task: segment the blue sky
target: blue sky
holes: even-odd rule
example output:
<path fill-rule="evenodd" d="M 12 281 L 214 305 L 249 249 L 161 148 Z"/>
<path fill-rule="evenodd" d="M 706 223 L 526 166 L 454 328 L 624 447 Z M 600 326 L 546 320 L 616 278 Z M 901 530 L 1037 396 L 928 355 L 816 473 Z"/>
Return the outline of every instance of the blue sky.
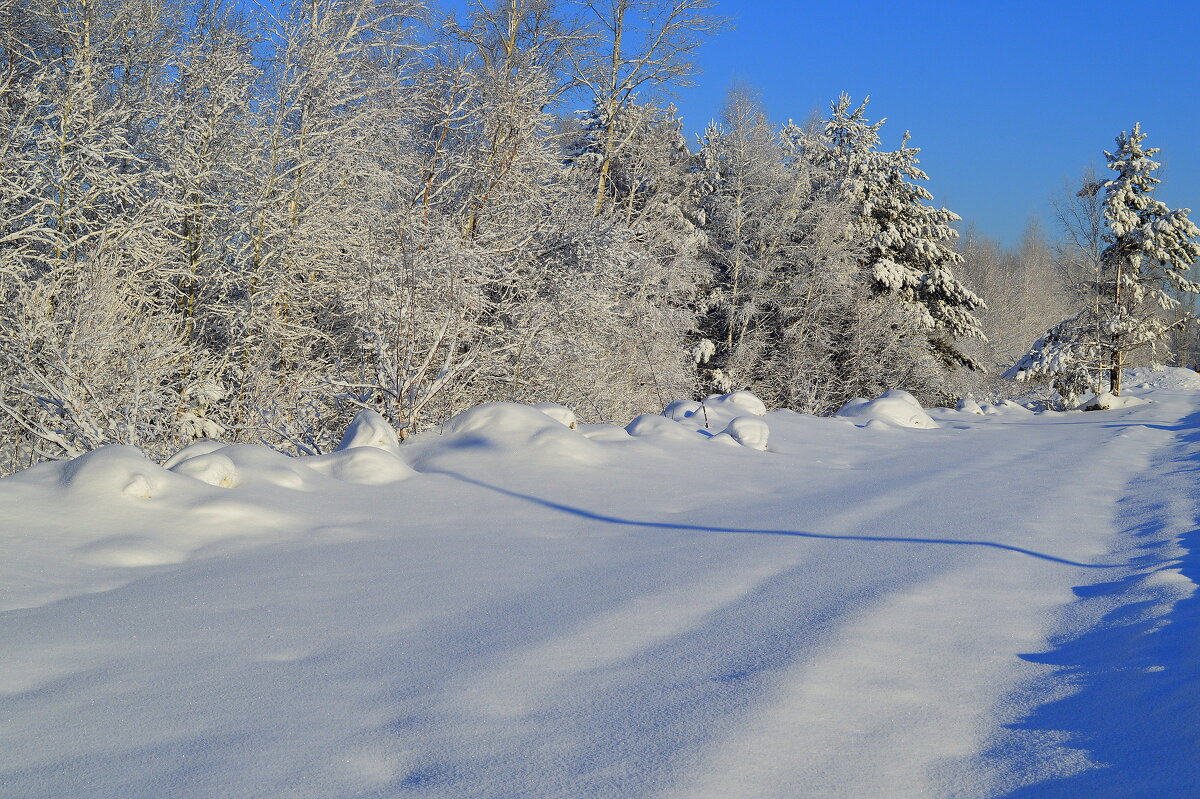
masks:
<path fill-rule="evenodd" d="M 870 93 L 871 118 L 886 117 L 884 144 L 894 146 L 905 129 L 911 130 L 936 201 L 956 211 L 984 234 L 1011 245 L 1018 242 L 1029 217 L 1039 217 L 1053 233 L 1048 201 L 1090 162 L 1103 169 L 1102 152 L 1119 132 L 1140 120 L 1150 145 L 1162 148 L 1164 184 L 1159 196 L 1169 204 L 1193 207 L 1200 217 L 1200 2 L 938 2 L 879 0 L 808 2 L 724 0 L 718 11 L 734 18 L 735 27 L 708 41 L 698 55 L 703 71 L 696 87 L 678 90 L 677 102 L 689 131 L 698 132 L 717 114 L 731 81 L 741 80 L 761 91 L 771 118 L 802 120 L 847 90 L 856 100 Z"/>

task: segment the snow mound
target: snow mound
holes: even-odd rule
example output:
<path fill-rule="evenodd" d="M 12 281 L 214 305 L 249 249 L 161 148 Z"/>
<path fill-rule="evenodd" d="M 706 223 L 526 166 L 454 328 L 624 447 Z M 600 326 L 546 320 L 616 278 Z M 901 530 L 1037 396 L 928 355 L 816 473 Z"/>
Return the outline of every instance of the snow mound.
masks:
<path fill-rule="evenodd" d="M 684 421 L 695 415 L 702 415 L 704 409 L 703 405 L 699 402 L 691 400 L 676 400 L 668 405 L 662 412 L 662 416 L 675 421 Z"/>
<path fill-rule="evenodd" d="M 571 429 L 577 429 L 577 420 L 574 411 L 563 405 L 551 402 L 542 402 L 532 406 L 552 418 L 558 421 L 565 426 Z"/>
<path fill-rule="evenodd" d="M 242 481 L 236 465 L 228 456 L 216 451 L 211 451 L 186 458 L 169 467 L 172 472 L 192 478 L 212 486 L 226 488 L 234 488 Z"/>
<path fill-rule="evenodd" d="M 959 400 L 956 406 L 956 410 L 973 414 L 984 415 L 984 412 L 978 402 L 972 397 L 968 396 Z"/>
<path fill-rule="evenodd" d="M 878 398 L 871 400 L 856 398 L 848 401 L 836 412 L 834 416 L 851 419 L 867 427 L 872 422 L 910 428 L 931 429 L 940 427 L 925 411 L 917 400 L 910 393 L 897 389 L 887 391 Z"/>
<path fill-rule="evenodd" d="M 363 409 L 356 414 L 344 434 L 335 451 L 342 451 L 358 448 L 369 447 L 398 455 L 399 444 L 396 432 L 380 414 L 372 410 Z"/>
<path fill-rule="evenodd" d="M 151 499 L 161 494 L 168 485 L 171 478 L 170 473 L 150 460 L 137 448 L 125 445 L 107 445 L 60 464 L 54 464 L 60 468 L 58 483 L 71 493 L 91 498 L 121 495 L 136 499 Z"/>
<path fill-rule="evenodd" d="M 1075 407 L 1080 410 L 1089 411 L 1120 409 L 1146 404 L 1146 399 L 1130 396 L 1116 396 L 1108 392 L 1104 392 L 1099 395 L 1089 395 L 1081 399 Z"/>
<path fill-rule="evenodd" d="M 303 459 L 307 466 L 322 474 L 342 482 L 364 485 L 384 485 L 404 480 L 414 475 L 415 471 L 396 454 L 375 446 L 367 445 L 342 449 L 326 454 Z"/>
<path fill-rule="evenodd" d="M 698 440 L 695 429 L 663 416 L 654 414 L 644 414 L 637 417 L 626 426 L 625 430 L 630 436 L 656 438 L 664 440 L 693 441 Z"/>
<path fill-rule="evenodd" d="M 742 446 L 762 451 L 767 449 L 769 430 L 767 423 L 759 418 L 751 416 L 744 416 L 733 419 L 718 437 L 727 435 Z"/>
<path fill-rule="evenodd" d="M 766 415 L 767 411 L 765 404 L 756 396 L 749 391 L 742 390 L 723 395 L 713 395 L 706 399 L 704 403 L 710 413 L 714 411 L 740 416 L 748 415 L 762 417 Z"/>
<path fill-rule="evenodd" d="M 181 470 L 192 464 L 191 469 L 198 471 L 204 469 L 207 476 L 217 474 L 220 467 L 214 467 L 212 471 L 206 470 L 210 460 L 219 455 L 232 464 L 238 487 L 251 488 L 276 487 L 299 491 L 311 491 L 319 487 L 323 476 L 305 464 L 312 458 L 295 458 L 260 445 L 248 444 L 233 444 L 208 454 L 187 460 L 175 468 Z M 198 466 L 194 461 L 202 461 Z"/>
<path fill-rule="evenodd" d="M 404 450 L 407 458 L 419 470 L 433 468 L 456 468 L 458 457 L 469 456 L 473 461 L 486 456 L 501 461 L 523 461 L 534 458 L 556 462 L 594 462 L 602 456 L 602 447 L 536 407 L 508 402 L 491 402 L 463 412 L 406 443 Z"/>
<path fill-rule="evenodd" d="M 604 423 L 598 424 L 590 424 L 582 423 L 577 425 L 579 432 L 590 440 L 600 442 L 627 442 L 632 438 L 626 429 L 617 425 Z"/>
<path fill-rule="evenodd" d="M 163 464 L 164 468 L 169 470 L 186 460 L 213 452 L 227 446 L 224 442 L 212 439 L 201 439 L 186 446 L 170 458 Z"/>
<path fill-rule="evenodd" d="M 1020 416 L 1024 416 L 1033 415 L 1035 412 L 1011 399 L 1006 399 L 992 406 L 993 414 L 1004 414 Z"/>
<path fill-rule="evenodd" d="M 374 485 L 394 483 L 415 473 L 399 456 L 399 441 L 393 428 L 376 411 L 362 410 L 356 414 L 334 452 L 319 456 L 292 457 L 262 446 L 247 444 L 226 445 L 212 440 L 197 441 L 177 453 L 165 463 L 165 468 L 174 474 L 219 488 L 258 487 L 268 486 L 300 491 L 316 490 L 328 478 L 348 483 Z M 130 489 L 136 494 L 144 488 L 153 494 L 154 486 L 144 487 L 139 484 Z"/>

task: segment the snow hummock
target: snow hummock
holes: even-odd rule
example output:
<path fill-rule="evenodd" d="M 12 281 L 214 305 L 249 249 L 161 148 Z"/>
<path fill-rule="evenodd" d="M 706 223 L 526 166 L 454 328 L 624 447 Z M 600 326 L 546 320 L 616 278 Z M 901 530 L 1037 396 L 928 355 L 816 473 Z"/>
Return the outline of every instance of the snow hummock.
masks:
<path fill-rule="evenodd" d="M 646 437 L 650 438 L 688 442 L 699 441 L 695 427 L 683 424 L 659 414 L 642 414 L 633 419 L 625 428 L 626 432 L 631 436 L 642 438 Z"/>
<path fill-rule="evenodd" d="M 165 490 L 170 482 L 170 475 L 135 447 L 115 444 L 101 447 L 71 460 L 44 465 L 43 470 L 57 472 L 56 482 L 70 494 L 79 498 L 100 500 L 104 498 L 119 495 L 141 499 L 151 499 Z"/>
<path fill-rule="evenodd" d="M 866 426 L 873 422 L 909 428 L 933 429 L 940 427 L 925 411 L 913 395 L 903 390 L 893 389 L 887 391 L 878 398 L 871 400 L 856 398 L 847 402 L 836 412 L 835 416 L 854 420 L 856 424 Z"/>
<path fill-rule="evenodd" d="M 666 406 L 662 413 L 663 416 L 676 421 L 684 421 L 697 414 L 703 415 L 704 407 L 701 402 L 690 400 L 676 400 Z"/>
<path fill-rule="evenodd" d="M 743 416 L 732 419 L 720 435 L 727 435 L 737 443 L 749 448 L 763 451 L 767 449 L 769 430 L 767 423 L 760 418 L 753 416 Z"/>
<path fill-rule="evenodd" d="M 1078 410 L 1095 411 L 1122 409 L 1147 403 L 1145 399 L 1128 395 L 1117 396 L 1109 392 L 1103 392 L 1098 395 L 1090 394 L 1085 395 L 1079 399 L 1075 406 Z"/>
<path fill-rule="evenodd" d="M 359 447 L 371 447 L 395 454 L 399 453 L 399 443 L 396 431 L 391 426 L 378 412 L 364 408 L 356 414 L 345 432 L 336 450 L 341 451 Z"/>
<path fill-rule="evenodd" d="M 973 397 L 969 396 L 960 399 L 957 403 L 956 410 L 963 412 L 979 415 L 984 415 L 984 412 L 978 402 Z"/>
<path fill-rule="evenodd" d="M 762 417 L 767 414 L 766 405 L 756 396 L 745 389 L 727 394 L 718 396 L 714 395 L 706 399 L 704 404 L 708 408 L 710 413 L 714 411 L 718 413 L 734 413 Z"/>
<path fill-rule="evenodd" d="M 212 486 L 227 488 L 236 487 L 240 482 L 239 470 L 230 457 L 221 453 L 219 449 L 190 456 L 178 461 L 168 468 L 175 473 L 189 477 Z"/>
<path fill-rule="evenodd" d="M 419 470 L 434 468 L 436 464 L 454 460 L 460 452 L 469 451 L 475 459 L 484 459 L 498 465 L 516 458 L 531 459 L 547 463 L 570 464 L 595 463 L 605 459 L 607 452 L 601 445 L 586 436 L 578 429 L 572 429 L 562 421 L 562 414 L 552 415 L 543 409 L 511 402 L 490 402 L 459 414 L 440 425 L 417 435 L 405 443 L 403 450 L 407 460 Z"/>
<path fill-rule="evenodd" d="M 416 473 L 399 455 L 382 448 L 369 446 L 358 446 L 304 459 L 307 466 L 322 474 L 342 482 L 364 485 L 383 485 L 400 481 Z"/>
<path fill-rule="evenodd" d="M 532 406 L 569 428 L 574 429 L 578 426 L 576 415 L 572 409 L 558 403 L 548 402 L 541 402 Z"/>
<path fill-rule="evenodd" d="M 186 460 L 213 452 L 226 446 L 225 442 L 213 439 L 200 439 L 184 447 L 162 464 L 164 468 L 171 469 Z"/>

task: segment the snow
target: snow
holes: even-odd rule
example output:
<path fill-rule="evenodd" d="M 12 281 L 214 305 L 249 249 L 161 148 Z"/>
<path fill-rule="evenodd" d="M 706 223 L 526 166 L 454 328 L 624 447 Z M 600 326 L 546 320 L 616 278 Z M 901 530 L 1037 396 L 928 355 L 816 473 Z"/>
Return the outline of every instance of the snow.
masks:
<path fill-rule="evenodd" d="M 1129 385 L 1138 384 L 1135 388 L 1178 391 L 1183 390 L 1200 390 L 1200 374 L 1190 369 L 1179 368 L 1145 367 L 1139 367 L 1126 370 L 1125 380 Z"/>
<path fill-rule="evenodd" d="M 657 414 L 641 414 L 628 424 L 625 429 L 630 436 L 672 441 L 691 442 L 698 441 L 693 428 L 682 425 L 673 420 Z"/>
<path fill-rule="evenodd" d="M 956 411 L 971 413 L 979 415 L 985 415 L 978 402 L 972 397 L 968 396 L 959 400 L 956 405 Z"/>
<path fill-rule="evenodd" d="M 1014 402 L 973 409 L 920 409 L 900 391 L 852 404 L 840 419 L 755 411 L 748 397 L 718 398 L 682 405 L 620 425 L 568 425 L 558 409 L 490 402 L 395 446 L 379 416 L 359 415 L 337 452 L 290 458 L 260 446 L 198 441 L 160 467 L 132 447 L 107 446 L 70 461 L 44 464 L 0 481 L 0 792 L 15 797 L 175 796 L 676 797 L 1189 796 L 1200 792 L 1194 749 L 1200 657 L 1196 622 L 1200 500 L 1191 470 L 1200 451 L 1200 385 L 1186 369 L 1130 375 L 1140 405 L 1089 413 L 1035 413 Z"/>
<path fill-rule="evenodd" d="M 365 409 L 357 413 L 348 427 L 336 450 L 341 451 L 359 447 L 371 447 L 398 455 L 399 443 L 396 432 L 378 412 Z"/>
<path fill-rule="evenodd" d="M 569 428 L 573 429 L 577 427 L 577 420 L 574 411 L 567 407 L 558 403 L 544 402 L 532 406 Z"/>
<path fill-rule="evenodd" d="M 1075 407 L 1080 410 L 1092 411 L 1128 408 L 1147 402 L 1142 398 L 1128 395 L 1116 396 L 1109 392 L 1103 392 L 1098 395 L 1086 395 L 1080 398 Z"/>
<path fill-rule="evenodd" d="M 339 481 L 364 485 L 384 485 L 406 479 L 416 473 L 398 455 L 381 448 L 370 446 L 358 446 L 307 459 L 307 465 L 320 473 Z"/>
<path fill-rule="evenodd" d="M 754 417 L 737 417 L 730 421 L 720 435 L 728 435 L 735 443 L 757 450 L 766 450 L 769 436 L 769 429 L 767 424 L 761 419 Z"/>
<path fill-rule="evenodd" d="M 766 407 L 762 401 L 750 392 L 742 390 L 719 396 L 710 396 L 705 403 L 709 408 L 719 413 L 723 412 L 744 414 L 762 417 L 766 415 L 767 411 Z"/>
<path fill-rule="evenodd" d="M 844 404 L 835 414 L 838 417 L 852 419 L 866 427 L 872 422 L 909 428 L 937 428 L 937 424 L 925 411 L 917 400 L 908 392 L 893 389 L 886 392 L 878 398 L 869 401 L 861 398 L 853 399 Z"/>
<path fill-rule="evenodd" d="M 676 421 L 681 421 L 698 414 L 703 414 L 704 410 L 704 406 L 699 401 L 683 400 L 677 400 L 667 405 L 661 415 Z"/>

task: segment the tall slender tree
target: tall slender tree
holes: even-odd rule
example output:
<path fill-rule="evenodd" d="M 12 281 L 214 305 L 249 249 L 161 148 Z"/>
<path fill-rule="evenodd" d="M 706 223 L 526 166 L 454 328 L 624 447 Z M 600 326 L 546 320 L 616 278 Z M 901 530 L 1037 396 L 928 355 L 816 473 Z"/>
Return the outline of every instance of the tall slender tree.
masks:
<path fill-rule="evenodd" d="M 1131 131 L 1119 134 L 1114 152 L 1105 151 L 1108 167 L 1117 173 L 1115 177 L 1083 187 L 1085 197 L 1103 191 L 1103 249 L 1099 252 L 1094 288 L 1095 303 L 1076 316 L 1053 326 L 1008 373 L 1017 380 L 1048 376 L 1069 392 L 1080 389 L 1093 380 L 1086 373 L 1090 363 L 1105 364 L 1108 392 L 1120 395 L 1123 370 L 1131 356 L 1141 351 L 1159 352 L 1168 333 L 1186 323 L 1188 315 L 1180 312 L 1180 302 L 1173 293 L 1200 293 L 1200 285 L 1190 279 L 1191 266 L 1200 258 L 1199 228 L 1189 219 L 1190 209 L 1170 209 L 1152 194 L 1161 180 L 1154 175 L 1160 164 L 1153 159 L 1160 149 L 1143 147 L 1146 136 L 1137 123 Z"/>

